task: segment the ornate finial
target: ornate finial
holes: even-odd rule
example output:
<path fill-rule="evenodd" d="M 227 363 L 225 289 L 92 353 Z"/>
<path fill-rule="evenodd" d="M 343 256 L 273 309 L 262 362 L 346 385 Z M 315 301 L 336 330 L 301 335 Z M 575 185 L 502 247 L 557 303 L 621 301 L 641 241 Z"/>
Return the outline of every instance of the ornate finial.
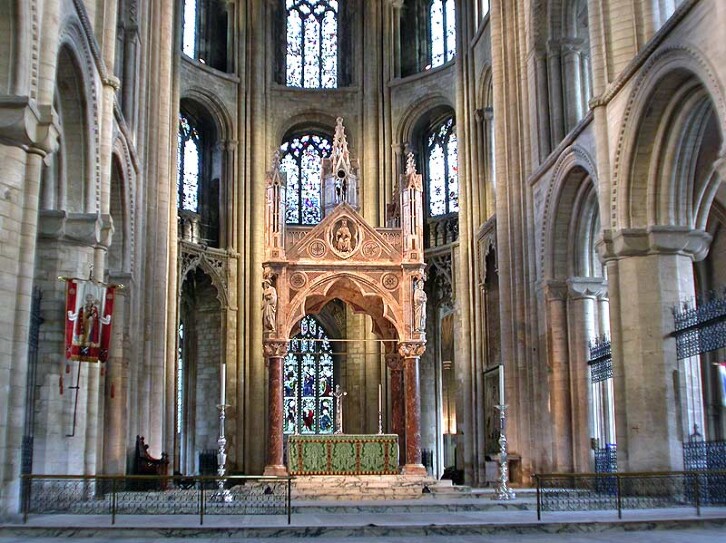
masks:
<path fill-rule="evenodd" d="M 276 150 L 273 155 L 271 166 L 271 169 L 267 172 L 266 177 L 266 182 L 268 186 L 277 185 L 283 185 L 280 173 L 280 155 L 279 150 Z"/>
<path fill-rule="evenodd" d="M 274 155 L 273 153 L 272 166 L 271 171 L 274 172 L 279 169 L 280 165 L 280 154 L 279 150 L 275 150 Z"/>
<path fill-rule="evenodd" d="M 416 167 L 413 152 L 409 152 L 407 155 L 405 175 L 416 175 Z"/>
<path fill-rule="evenodd" d="M 342 159 L 348 162 L 349 156 L 348 144 L 342 117 L 338 117 L 336 121 L 336 127 L 334 136 L 333 147 L 331 154 L 336 160 L 334 162 L 337 166 Z"/>

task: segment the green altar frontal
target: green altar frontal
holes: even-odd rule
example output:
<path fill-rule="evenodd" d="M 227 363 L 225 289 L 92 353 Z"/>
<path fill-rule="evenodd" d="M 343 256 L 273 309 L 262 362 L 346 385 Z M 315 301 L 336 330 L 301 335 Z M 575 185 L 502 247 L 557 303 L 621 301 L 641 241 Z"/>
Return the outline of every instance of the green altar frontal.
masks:
<path fill-rule="evenodd" d="M 398 474 L 398 435 L 392 434 L 358 435 L 337 434 L 333 435 L 288 435 L 288 468 L 290 475 L 385 475 Z"/>

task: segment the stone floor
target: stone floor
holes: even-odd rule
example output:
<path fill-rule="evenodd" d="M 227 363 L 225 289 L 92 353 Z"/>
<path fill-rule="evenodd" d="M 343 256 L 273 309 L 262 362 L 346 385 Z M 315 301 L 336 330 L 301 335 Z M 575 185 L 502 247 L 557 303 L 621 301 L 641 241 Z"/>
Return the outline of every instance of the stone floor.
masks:
<path fill-rule="evenodd" d="M 653 542 L 726 543 L 726 508 L 705 508 L 700 517 L 689 509 L 625 511 L 620 521 L 614 511 L 600 512 L 548 513 L 538 522 L 535 510 L 491 509 L 483 511 L 457 511 L 372 513 L 352 510 L 348 513 L 325 513 L 295 514 L 288 526 L 286 516 L 240 516 L 206 517 L 201 527 L 196 516 L 119 516 L 113 527 L 108 516 L 79 515 L 33 516 L 28 523 L 7 523 L 0 526 L 0 543 L 74 541 L 90 543 L 176 542 L 191 541 L 202 543 L 246 541 L 262 543 L 272 539 L 282 543 L 312 538 L 322 542 L 351 540 L 357 543 L 380 542 L 398 543 L 447 542 L 551 543 L 600 542 L 635 543 Z"/>

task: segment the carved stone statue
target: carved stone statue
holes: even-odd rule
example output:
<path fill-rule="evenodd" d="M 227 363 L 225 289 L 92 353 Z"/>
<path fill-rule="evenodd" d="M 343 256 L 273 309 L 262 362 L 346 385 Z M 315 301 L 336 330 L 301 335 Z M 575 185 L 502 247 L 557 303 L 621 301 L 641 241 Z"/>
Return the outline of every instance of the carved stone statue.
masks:
<path fill-rule="evenodd" d="M 335 399 L 336 404 L 335 421 L 335 427 L 334 434 L 342 434 L 343 419 L 342 398 L 347 395 L 347 392 L 342 391 L 340 385 L 336 384 L 335 390 L 332 394 Z"/>
<path fill-rule="evenodd" d="M 424 290 L 424 279 L 421 278 L 415 281 L 413 300 L 413 327 L 414 331 L 425 332 L 426 326 L 426 308 L 427 296 Z"/>
<path fill-rule="evenodd" d="M 272 332 L 276 331 L 276 316 L 278 296 L 275 288 L 269 279 L 265 279 L 262 284 L 263 288 L 263 301 L 262 305 L 263 319 L 263 331 L 268 332 Z"/>
<path fill-rule="evenodd" d="M 341 224 L 337 230 L 335 235 L 336 243 L 336 247 L 339 252 L 346 253 L 352 251 L 352 235 L 350 230 L 347 224 L 347 219 L 343 219 Z"/>

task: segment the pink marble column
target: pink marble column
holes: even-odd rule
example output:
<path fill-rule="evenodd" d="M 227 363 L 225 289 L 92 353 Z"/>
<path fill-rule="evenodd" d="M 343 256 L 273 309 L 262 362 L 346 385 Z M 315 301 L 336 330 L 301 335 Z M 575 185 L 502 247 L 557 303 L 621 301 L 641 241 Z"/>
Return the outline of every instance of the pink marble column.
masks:
<path fill-rule="evenodd" d="M 401 472 L 405 475 L 427 475 L 426 470 L 422 463 L 421 446 L 420 413 L 419 359 L 425 350 L 425 343 L 417 342 L 399 343 L 399 353 L 403 360 L 403 366 L 405 393 L 405 429 L 406 441 L 405 445 L 406 455 L 406 462 Z"/>
<path fill-rule="evenodd" d="M 390 370 L 390 380 L 391 400 L 392 414 L 391 418 L 392 426 L 392 432 L 398 435 L 399 447 L 399 465 L 403 465 L 405 461 L 404 451 L 405 449 L 405 407 L 404 388 L 403 365 L 401 358 L 398 354 L 388 354 L 385 359 Z"/>
<path fill-rule="evenodd" d="M 265 340 L 263 347 L 268 369 L 268 432 L 267 455 L 267 463 L 263 475 L 286 476 L 287 470 L 283 463 L 283 407 L 282 403 L 283 365 L 283 359 L 287 351 L 287 341 L 281 340 Z"/>

